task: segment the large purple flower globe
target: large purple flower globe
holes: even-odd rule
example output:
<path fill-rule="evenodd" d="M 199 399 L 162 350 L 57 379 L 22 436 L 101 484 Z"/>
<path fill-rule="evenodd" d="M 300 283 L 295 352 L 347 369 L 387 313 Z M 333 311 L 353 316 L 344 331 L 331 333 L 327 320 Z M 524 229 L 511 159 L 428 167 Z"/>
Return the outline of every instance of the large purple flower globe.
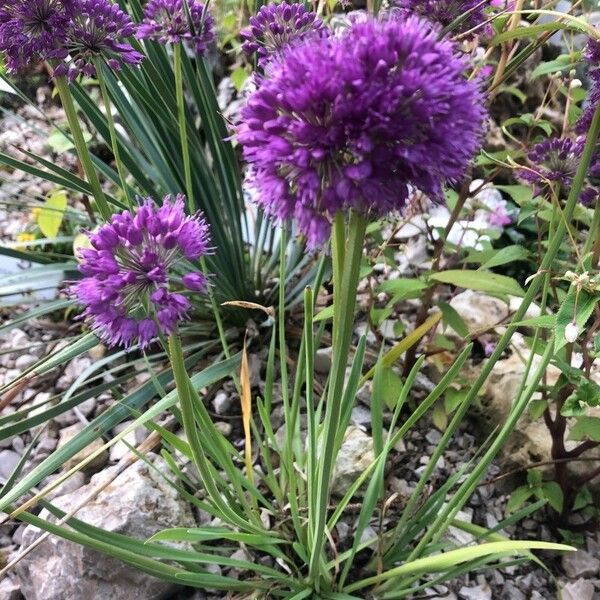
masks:
<path fill-rule="evenodd" d="M 193 261 L 209 253 L 209 227 L 200 213 L 192 217 L 185 215 L 183 195 L 179 195 L 174 199 L 170 196 L 165 197 L 161 206 L 156 205 L 152 199 L 148 199 L 133 213 L 127 211 L 113 216 L 110 221 L 90 236 L 92 248 L 80 251 L 80 270 L 84 277 L 70 287 L 71 294 L 84 308 L 83 317 L 97 336 L 110 346 L 117 345 L 129 347 L 136 343 L 143 349 L 159 334 L 170 335 L 178 322 L 186 318 L 192 304 L 183 293 L 172 291 L 173 272 L 177 265 L 184 269 L 187 261 Z M 202 273 L 188 272 L 180 279 L 182 287 L 193 292 L 204 292 L 208 283 Z"/>
<path fill-rule="evenodd" d="M 442 185 L 458 181 L 481 144 L 486 114 L 483 95 L 478 83 L 465 78 L 466 59 L 458 55 L 452 42 L 438 39 L 438 28 L 420 18 L 411 17 L 401 20 L 356 22 L 338 37 L 311 38 L 291 48 L 278 60 L 270 63 L 242 111 L 242 120 L 236 131 L 248 165 L 248 185 L 255 189 L 259 204 L 269 215 L 282 219 L 294 218 L 312 248 L 328 240 L 332 216 L 339 210 L 354 209 L 365 214 L 383 215 L 403 208 L 412 188 L 418 188 L 434 199 L 443 200 Z"/>

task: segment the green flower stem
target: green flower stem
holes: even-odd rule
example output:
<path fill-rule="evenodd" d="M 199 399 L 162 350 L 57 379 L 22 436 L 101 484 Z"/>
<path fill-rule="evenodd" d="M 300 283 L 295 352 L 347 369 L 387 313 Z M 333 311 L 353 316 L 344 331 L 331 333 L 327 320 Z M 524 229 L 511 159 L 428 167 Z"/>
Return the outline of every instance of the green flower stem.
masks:
<path fill-rule="evenodd" d="M 197 211 L 194 195 L 191 171 L 191 166 L 187 133 L 187 126 L 185 110 L 185 102 L 183 85 L 182 62 L 181 54 L 182 48 L 181 44 L 173 44 L 174 62 L 174 68 L 179 130 L 183 164 L 184 166 L 184 176 L 186 192 L 190 207 L 190 211 L 193 212 Z"/>
<path fill-rule="evenodd" d="M 99 210 L 104 220 L 110 220 L 112 213 L 101 186 L 80 126 L 76 110 L 66 77 L 64 76 L 55 76 L 55 84 L 57 89 L 66 115 L 77 153 L 97 204 Z"/>
<path fill-rule="evenodd" d="M 583 248 L 582 255 L 584 258 L 589 252 L 593 252 L 592 259 L 592 268 L 595 269 L 598 267 L 598 260 L 600 257 L 600 198 L 596 200 L 596 204 L 591 225 Z"/>
<path fill-rule="evenodd" d="M 205 453 L 194 413 L 193 396 L 190 390 L 191 383 L 185 367 L 183 352 L 178 332 L 174 332 L 169 338 L 168 344 L 170 360 L 175 380 L 180 405 L 183 424 L 194 462 L 198 470 L 202 483 L 215 506 L 231 523 L 240 526 L 242 529 L 262 533 L 261 529 L 251 523 L 236 512 L 223 497 L 212 474 L 210 463 Z"/>
<path fill-rule="evenodd" d="M 112 150 L 121 184 L 122 189 L 129 207 L 133 209 L 133 204 L 130 195 L 123 164 L 120 157 L 120 153 L 118 139 L 112 112 L 112 105 L 106 84 L 103 72 L 103 63 L 100 59 L 96 59 L 95 64 L 96 74 L 104 104 L 111 142 Z"/>
<path fill-rule="evenodd" d="M 487 380 L 494 366 L 508 345 L 520 322 L 545 281 L 544 274 L 549 271 L 564 240 L 568 224 L 570 223 L 580 195 L 600 131 L 600 106 L 595 112 L 578 168 L 564 210 L 564 217 L 560 220 L 541 263 L 538 276 L 533 279 L 527 292 L 507 329 L 470 390 L 464 402 L 456 413 L 449 427 L 454 427 L 456 422 L 461 421 L 470 406 Z M 407 560 L 413 560 L 421 556 L 427 546 L 438 541 L 470 494 L 493 458 L 499 450 L 514 427 L 518 418 L 527 405 L 522 402 L 513 409 L 509 418 L 482 459 L 446 506 L 440 513 Z M 549 361 L 552 356 L 551 352 L 549 356 L 543 359 Z M 548 343 L 551 349 L 552 339 Z M 521 397 L 526 398 L 527 394 Z"/>
<path fill-rule="evenodd" d="M 117 133 L 111 108 L 112 104 L 108 91 L 105 78 L 103 72 L 103 63 L 97 58 L 95 64 L 97 78 L 99 85 L 105 108 L 111 142 L 111 146 L 121 184 L 122 189 L 129 207 L 133 209 L 133 204 L 131 199 L 129 187 L 126 181 L 126 175 L 124 166 L 121 160 Z"/>
<path fill-rule="evenodd" d="M 182 58 L 181 54 L 183 49 L 181 44 L 173 44 L 174 62 L 174 67 L 178 120 L 182 157 L 184 168 L 185 189 L 191 213 L 197 210 L 194 194 L 192 177 L 191 172 L 191 164 L 187 131 L 187 125 L 185 109 L 185 101 L 183 83 Z M 226 358 L 230 358 L 231 354 L 219 308 L 212 289 L 209 285 L 207 292 L 215 321 L 217 326 L 222 347 L 225 354 Z M 201 257 L 200 261 L 202 270 L 205 275 L 209 273 L 205 258 Z"/>
<path fill-rule="evenodd" d="M 294 467 L 293 440 L 298 420 L 291 410 L 289 390 L 289 381 L 287 365 L 285 305 L 285 286 L 287 236 L 285 226 L 281 228 L 279 266 L 278 315 L 278 333 L 280 368 L 280 374 L 285 428 L 282 455 L 282 478 L 281 489 L 287 494 L 294 528 L 299 539 L 302 539 L 302 528 L 299 515 L 297 485 Z"/>
<path fill-rule="evenodd" d="M 334 306 L 332 346 L 332 365 L 325 411 L 325 417 L 319 442 L 320 446 L 316 471 L 316 484 L 314 498 L 314 514 L 309 515 L 312 543 L 309 567 L 309 576 L 318 591 L 320 587 L 320 580 L 323 548 L 332 474 L 335 462 L 335 449 L 341 414 L 341 404 L 354 320 L 354 311 L 360 267 L 367 222 L 366 218 L 351 210 L 347 238 L 343 213 L 338 212 L 334 220 L 332 238 L 333 268 L 333 302 Z"/>

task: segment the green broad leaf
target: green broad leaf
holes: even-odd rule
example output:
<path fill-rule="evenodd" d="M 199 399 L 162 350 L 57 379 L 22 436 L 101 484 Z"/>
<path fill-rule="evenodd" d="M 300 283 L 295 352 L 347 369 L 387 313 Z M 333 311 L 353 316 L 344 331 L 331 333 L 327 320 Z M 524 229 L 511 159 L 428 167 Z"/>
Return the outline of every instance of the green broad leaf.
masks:
<path fill-rule="evenodd" d="M 578 492 L 573 504 L 573 510 L 576 511 L 586 507 L 593 503 L 593 497 L 588 487 L 584 485 Z"/>
<path fill-rule="evenodd" d="M 463 338 L 467 338 L 469 335 L 469 329 L 460 315 L 450 304 L 441 301 L 438 305 L 442 313 L 444 325 L 452 328 L 457 334 Z"/>
<path fill-rule="evenodd" d="M 427 287 L 425 283 L 417 279 L 400 278 L 383 282 L 378 288 L 378 292 L 386 293 L 394 297 L 395 300 L 400 300 L 408 297 L 411 295 L 419 292 Z"/>
<path fill-rule="evenodd" d="M 398 399 L 398 391 L 402 386 L 402 379 L 394 372 L 392 368 L 383 365 L 381 369 L 379 392 L 386 406 L 391 410 L 393 410 Z"/>
<path fill-rule="evenodd" d="M 528 260 L 530 252 L 523 247 L 518 245 L 511 245 L 494 252 L 494 254 L 478 269 L 490 269 L 494 267 L 518 261 Z"/>
<path fill-rule="evenodd" d="M 431 415 L 432 421 L 434 425 L 437 429 L 441 431 L 445 431 L 447 427 L 448 423 L 448 416 L 444 408 L 444 403 L 439 402 L 434 405 Z"/>
<path fill-rule="evenodd" d="M 584 379 L 579 381 L 573 393 L 566 400 L 561 409 L 561 415 L 568 417 L 576 417 L 584 415 L 588 407 L 595 407 L 600 405 L 600 386 L 594 382 L 589 380 Z"/>
<path fill-rule="evenodd" d="M 74 149 L 74 142 L 59 129 L 54 129 L 47 138 L 47 141 L 51 148 L 57 153 L 64 153 Z M 91 134 L 84 130 L 83 133 L 85 141 L 90 142 L 92 138 Z"/>
<path fill-rule="evenodd" d="M 540 34 L 549 31 L 556 31 L 566 29 L 575 29 L 582 32 L 585 29 L 573 22 L 569 23 L 554 21 L 552 22 L 542 23 L 523 27 L 519 27 L 501 32 L 492 39 L 491 45 L 496 45 L 513 39 L 530 38 L 537 40 Z"/>
<path fill-rule="evenodd" d="M 58 235 L 68 203 L 67 193 L 63 190 L 57 190 L 50 195 L 46 200 L 39 214 L 37 223 L 41 231 L 46 238 L 54 238 Z"/>
<path fill-rule="evenodd" d="M 584 439 L 588 439 L 600 442 L 600 418 L 587 416 L 577 417 L 575 425 L 571 429 L 568 439 L 576 441 L 580 441 Z"/>
<path fill-rule="evenodd" d="M 508 93 L 516 97 L 523 105 L 527 99 L 527 95 L 518 88 L 514 86 L 504 86 L 500 88 L 499 93 Z"/>
<path fill-rule="evenodd" d="M 530 487 L 536 487 L 542 485 L 542 473 L 538 470 L 534 469 L 530 469 L 527 473 L 527 480 Z"/>
<path fill-rule="evenodd" d="M 516 326 L 523 327 L 533 327 L 548 328 L 553 329 L 556 325 L 556 315 L 539 315 L 541 316 L 534 317 L 515 323 Z"/>
<path fill-rule="evenodd" d="M 508 194 L 515 203 L 520 206 L 532 200 L 533 198 L 533 190 L 532 186 L 526 185 L 497 185 L 496 188 Z"/>
<path fill-rule="evenodd" d="M 578 331 L 582 331 L 586 323 L 592 314 L 595 306 L 600 301 L 600 296 L 596 294 L 592 294 L 582 289 L 578 294 L 575 286 L 571 286 L 567 295 L 560 307 L 556 315 L 555 352 L 557 352 L 568 343 L 565 337 L 565 330 L 568 324 L 572 323 L 574 316 Z"/>
<path fill-rule="evenodd" d="M 530 79 L 533 80 L 543 75 L 559 72 L 564 70 L 567 71 L 575 67 L 577 63 L 573 59 L 571 55 L 562 55 L 553 60 L 540 63 L 530 74 Z"/>
<path fill-rule="evenodd" d="M 543 483 L 539 491 L 540 497 L 548 500 L 548 502 L 556 512 L 562 512 L 564 499 L 562 490 L 559 484 L 553 481 Z"/>
<path fill-rule="evenodd" d="M 537 399 L 531 401 L 529 405 L 529 411 L 532 418 L 536 420 L 542 416 L 548 405 L 546 400 L 541 399 Z"/>
<path fill-rule="evenodd" d="M 506 509 L 507 513 L 511 513 L 517 510 L 524 505 L 527 500 L 533 495 L 533 491 L 528 485 L 517 487 L 514 491 L 513 491 L 507 504 Z"/>
<path fill-rule="evenodd" d="M 246 69 L 242 67 L 238 67 L 233 70 L 230 77 L 237 91 L 240 92 L 249 75 Z"/>
<path fill-rule="evenodd" d="M 431 274 L 431 279 L 444 283 L 453 285 L 459 287 L 492 294 L 524 296 L 524 291 L 515 279 L 487 271 L 459 270 L 450 270 L 439 273 Z"/>
<path fill-rule="evenodd" d="M 594 338 L 594 351 L 596 355 L 599 355 L 600 353 L 600 333 L 596 333 L 595 337 Z"/>
<path fill-rule="evenodd" d="M 452 387 L 449 387 L 446 392 L 444 398 L 444 406 L 446 413 L 450 414 L 463 402 L 468 394 L 469 390 L 465 388 L 456 389 Z"/>
<path fill-rule="evenodd" d="M 334 305 L 330 305 L 322 310 L 314 316 L 313 321 L 317 322 L 330 319 L 333 317 L 334 309 Z"/>

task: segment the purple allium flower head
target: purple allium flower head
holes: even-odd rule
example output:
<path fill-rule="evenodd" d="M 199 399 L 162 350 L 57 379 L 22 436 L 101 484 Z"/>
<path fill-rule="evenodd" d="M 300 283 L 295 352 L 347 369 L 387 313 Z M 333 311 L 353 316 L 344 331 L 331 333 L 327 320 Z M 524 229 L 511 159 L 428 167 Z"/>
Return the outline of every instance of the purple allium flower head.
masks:
<path fill-rule="evenodd" d="M 95 59 L 103 59 L 113 70 L 119 70 L 123 64 L 137 65 L 144 56 L 123 39 L 132 36 L 135 32 L 135 26 L 127 14 L 109 0 L 73 0 L 73 9 L 71 18 L 68 24 L 64 46 L 70 57 L 70 62 L 59 65 L 55 70 L 56 75 L 68 75 L 71 80 L 81 74 L 94 77 L 96 70 L 94 64 Z"/>
<path fill-rule="evenodd" d="M 189 42 L 193 44 L 197 54 L 203 55 L 215 37 L 214 28 L 214 21 L 206 6 L 196 0 L 149 0 L 144 10 L 144 19 L 137 32 L 137 36 L 142 39 L 149 39 L 164 43 L 176 43 Z"/>
<path fill-rule="evenodd" d="M 244 41 L 242 48 L 246 54 L 251 55 L 256 52 L 259 58 L 259 63 L 264 65 L 270 59 L 279 55 L 288 47 L 310 36 L 321 37 L 326 36 L 328 31 L 314 12 L 307 11 L 302 4 L 284 2 L 280 4 L 273 3 L 262 6 L 256 15 L 250 18 L 250 26 L 240 33 Z"/>
<path fill-rule="evenodd" d="M 589 38 L 584 55 L 589 67 L 588 75 L 590 82 L 590 88 L 583 111 L 575 126 L 575 130 L 581 134 L 586 134 L 590 127 L 596 109 L 600 103 L 600 42 L 593 38 Z"/>
<path fill-rule="evenodd" d="M 453 34 L 463 33 L 478 27 L 477 33 L 490 33 L 491 27 L 482 25 L 489 19 L 489 9 L 497 7 L 498 3 L 493 0 L 397 0 L 395 5 L 407 12 L 419 15 L 439 24 L 443 27 L 447 27 L 460 17 L 465 16 L 458 26 L 452 30 Z"/>
<path fill-rule="evenodd" d="M 64 58 L 65 54 L 63 47 L 67 25 L 73 13 L 73 0 L 0 0 L 0 52 L 5 55 L 7 68 L 10 72 L 14 72 L 38 60 L 45 60 L 55 58 Z"/>
<path fill-rule="evenodd" d="M 529 153 L 528 157 L 531 164 L 531 169 L 521 169 L 518 175 L 524 180 L 534 184 L 534 193 L 539 195 L 550 191 L 549 186 L 557 183 L 563 190 L 570 189 L 585 145 L 585 136 L 579 136 L 574 139 L 557 137 L 545 139 L 534 146 Z M 598 196 L 598 189 L 588 184 L 581 192 L 580 199 L 582 203 L 587 204 Z M 590 166 L 589 175 L 593 177 L 600 177 L 600 157 L 596 154 L 593 158 Z"/>
<path fill-rule="evenodd" d="M 143 350 L 159 332 L 165 335 L 172 333 L 178 321 L 186 318 L 191 305 L 186 296 L 170 291 L 169 276 L 177 262 L 186 259 L 191 261 L 209 253 L 209 228 L 201 214 L 191 217 L 184 213 L 184 197 L 178 194 L 174 199 L 170 196 L 165 197 L 160 208 L 149 197 L 133 214 L 128 211 L 115 215 L 95 233 L 89 234 L 92 248 L 80 251 L 80 270 L 84 277 L 71 286 L 71 294 L 84 308 L 83 316 L 93 331 L 107 344 L 129 347 L 137 342 Z M 202 273 L 187 273 L 182 278 L 183 286 L 195 292 L 206 290 L 208 283 Z"/>
<path fill-rule="evenodd" d="M 248 185 L 257 191 L 258 202 L 269 215 L 282 219 L 294 218 L 311 247 L 322 244 L 328 238 L 331 218 L 339 210 L 355 209 L 365 214 L 370 212 L 380 215 L 404 208 L 411 186 L 421 190 L 434 199 L 443 200 L 442 185 L 459 179 L 480 146 L 486 117 L 482 93 L 477 83 L 465 79 L 466 60 L 455 53 L 455 45 L 448 40 L 439 40 L 437 28 L 415 16 L 405 20 L 367 21 L 353 23 L 340 37 L 310 38 L 284 52 L 281 59 L 270 63 L 266 73 L 242 110 L 242 119 L 236 134 L 249 164 Z"/>

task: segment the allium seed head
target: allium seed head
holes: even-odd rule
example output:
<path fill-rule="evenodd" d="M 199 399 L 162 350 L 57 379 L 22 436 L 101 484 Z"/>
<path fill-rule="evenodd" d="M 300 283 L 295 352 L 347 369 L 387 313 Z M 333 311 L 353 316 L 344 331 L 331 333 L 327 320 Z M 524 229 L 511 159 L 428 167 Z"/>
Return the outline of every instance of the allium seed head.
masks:
<path fill-rule="evenodd" d="M 71 286 L 70 293 L 84 308 L 83 316 L 92 330 L 107 344 L 129 347 L 137 342 L 143 350 L 159 332 L 165 335 L 172 333 L 178 321 L 185 319 L 191 307 L 190 301 L 182 294 L 171 291 L 170 276 L 176 264 L 184 259 L 193 261 L 209 253 L 209 228 L 201 214 L 191 217 L 184 213 L 184 197 L 178 194 L 174 199 L 170 196 L 165 197 L 161 206 L 157 206 L 152 199 L 148 199 L 133 213 L 127 211 L 115 215 L 95 233 L 89 234 L 92 248 L 80 251 L 80 271 L 85 277 Z M 206 291 L 207 281 L 202 273 L 188 273 L 182 277 L 182 285 L 193 292 Z"/>
<path fill-rule="evenodd" d="M 137 36 L 141 39 L 149 39 L 163 43 L 179 43 L 188 42 L 194 45 L 195 50 L 198 55 L 204 55 L 208 47 L 215 37 L 214 26 L 214 21 L 206 6 L 196 0 L 150 0 L 144 10 L 144 19 L 137 32 Z"/>
<path fill-rule="evenodd" d="M 256 190 L 259 203 L 269 215 L 282 219 L 294 218 L 311 247 L 322 244 L 328 238 L 331 219 L 338 210 L 354 209 L 364 213 L 386 214 L 404 208 L 411 187 L 420 189 L 434 199 L 443 200 L 442 185 L 458 181 L 481 144 L 486 115 L 479 83 L 465 79 L 466 60 L 457 54 L 453 42 L 438 39 L 438 29 L 417 16 L 403 20 L 355 22 L 338 37 L 310 38 L 284 52 L 280 60 L 272 62 L 242 111 L 242 120 L 236 132 L 249 165 L 248 184 Z"/>
<path fill-rule="evenodd" d="M 314 12 L 307 11 L 302 4 L 284 2 L 280 4 L 273 3 L 262 6 L 256 15 L 250 18 L 250 26 L 240 33 L 244 41 L 242 48 L 245 53 L 249 55 L 257 53 L 260 64 L 264 65 L 270 59 L 280 55 L 283 50 L 296 43 L 311 36 L 322 37 L 328 35 L 327 30 Z"/>
<path fill-rule="evenodd" d="M 0 52 L 5 55 L 7 68 L 11 72 L 15 72 L 33 62 L 55 58 L 64 58 L 66 53 L 63 48 L 67 25 L 74 12 L 72 0 L 0 0 Z"/>

